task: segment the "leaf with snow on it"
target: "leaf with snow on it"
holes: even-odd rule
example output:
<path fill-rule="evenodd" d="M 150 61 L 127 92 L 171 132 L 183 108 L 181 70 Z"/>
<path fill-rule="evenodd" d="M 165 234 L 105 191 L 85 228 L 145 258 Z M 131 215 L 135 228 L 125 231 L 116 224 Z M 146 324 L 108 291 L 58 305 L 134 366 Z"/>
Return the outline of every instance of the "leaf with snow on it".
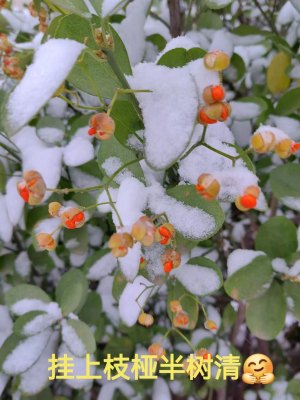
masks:
<path fill-rule="evenodd" d="M 146 47 L 145 34 L 144 28 L 146 17 L 150 3 L 150 0 L 135 0 L 127 6 L 126 13 L 126 17 L 118 24 L 114 24 L 114 27 L 121 38 L 127 50 L 130 61 L 133 66 L 143 59 Z"/>
<path fill-rule="evenodd" d="M 1 222 L 0 227 L 0 238 L 4 243 L 10 242 L 13 232 L 13 226 L 8 213 L 6 202 L 6 197 L 1 194 L 0 195 L 0 218 Z"/>
<path fill-rule="evenodd" d="M 153 388 L 152 400 L 171 400 L 172 398 L 171 393 L 169 387 L 167 383 L 164 379 L 159 377 L 154 383 Z"/>
<path fill-rule="evenodd" d="M 58 303 L 49 303 L 53 306 L 56 310 L 56 312 L 52 312 L 50 313 L 46 311 L 42 310 L 38 311 L 31 311 L 20 316 L 16 321 L 14 325 L 14 333 L 19 334 L 25 336 L 31 336 L 39 333 L 48 328 L 54 324 L 62 317 L 61 312 L 57 304 Z"/>
<path fill-rule="evenodd" d="M 49 365 L 48 359 L 50 359 L 52 354 L 56 354 L 56 349 L 58 342 L 59 336 L 59 332 L 53 332 L 50 337 L 41 355 L 36 363 L 29 369 L 20 375 L 20 382 L 19 389 L 23 394 L 32 396 L 37 394 L 45 387 L 49 384 L 49 379 L 50 373 L 48 369 Z"/>
<path fill-rule="evenodd" d="M 11 318 L 7 307 L 3 305 L 0 305 L 0 347 L 1 347 L 3 343 L 12 332 L 13 326 L 13 322 Z"/>
<path fill-rule="evenodd" d="M 197 257 L 191 259 L 184 265 L 172 271 L 171 275 L 176 277 L 179 282 L 191 293 L 199 296 L 203 296 L 211 293 L 217 290 L 221 287 L 223 281 L 222 274 L 220 270 L 216 264 L 212 261 L 208 259 L 201 257 Z"/>
<path fill-rule="evenodd" d="M 133 281 L 137 274 L 139 269 L 140 259 L 142 255 L 141 248 L 141 244 L 139 243 L 135 243 L 133 247 L 128 249 L 128 252 L 126 256 L 119 258 L 119 261 L 120 267 L 124 275 L 129 281 Z"/>
<path fill-rule="evenodd" d="M 17 184 L 20 180 L 20 178 L 16 177 L 12 177 L 7 181 L 6 186 L 6 190 L 5 201 L 8 214 L 9 218 L 11 222 L 14 226 L 17 225 L 21 218 L 23 211 L 24 206 L 24 202 L 19 194 L 17 190 Z"/>
<path fill-rule="evenodd" d="M 198 106 L 196 87 L 194 82 L 187 69 L 181 68 L 175 68 L 173 69 L 148 63 L 144 63 L 136 66 L 133 71 L 133 76 L 128 77 L 129 83 L 133 89 L 144 89 L 151 90 L 151 93 L 135 93 L 142 110 L 145 127 L 145 150 L 146 160 L 152 168 L 159 170 L 164 169 L 173 164 L 184 151 L 187 147 L 191 139 Z"/>
<path fill-rule="evenodd" d="M 5 302 L 10 311 L 16 315 L 23 315 L 23 314 L 33 310 L 43 310 L 47 307 L 50 302 L 50 298 L 43 290 L 36 286 L 27 284 L 22 284 L 14 287 L 8 291 L 5 295 Z"/>
<path fill-rule="evenodd" d="M 137 276 L 133 282 L 134 283 L 127 283 L 127 284 L 120 298 L 119 303 L 119 310 L 121 318 L 126 325 L 130 327 L 135 324 L 141 311 L 141 307 L 143 307 L 151 293 L 153 284 L 148 280 L 142 276 Z"/>
<path fill-rule="evenodd" d="M 79 166 L 84 164 L 90 161 L 94 158 L 94 148 L 92 144 L 91 144 L 89 140 L 81 137 L 74 137 L 68 144 L 64 149 L 63 153 L 64 161 L 65 165 L 72 167 Z"/>
<path fill-rule="evenodd" d="M 17 375 L 26 371 L 38 360 L 48 341 L 52 331 L 48 329 L 37 335 L 35 335 L 25 338 L 19 335 L 13 334 L 7 338 L 0 350 L 0 367 L 4 373 L 11 375 Z"/>
<path fill-rule="evenodd" d="M 7 107 L 7 124 L 8 130 L 12 135 L 19 130 L 29 121 L 33 118 L 36 114 L 46 103 L 51 98 L 55 92 L 62 84 L 68 75 L 85 45 L 75 41 L 66 39 L 51 39 L 43 45 L 42 44 L 35 54 L 34 61 L 32 65 L 28 67 L 23 78 L 11 94 L 8 100 Z"/>
<path fill-rule="evenodd" d="M 80 320 L 71 319 L 69 320 L 63 320 L 62 325 L 62 337 L 63 341 L 73 354 L 78 357 L 82 357 L 89 353 L 93 353 L 96 349 L 96 345 L 93 333 L 90 327 Z"/>
<path fill-rule="evenodd" d="M 72 376 L 81 376 L 83 377 L 87 375 L 86 364 L 86 357 L 76 357 L 68 348 L 63 342 L 59 348 L 58 353 L 58 357 L 62 357 L 66 354 L 70 358 L 71 358 L 74 365 L 72 369 Z M 70 387 L 76 389 L 81 389 L 90 387 L 93 381 L 92 379 L 67 379 L 63 381 Z M 90 367 L 90 376 L 96 375 L 96 366 L 92 364 Z M 95 358 L 92 354 L 90 357 L 90 361 L 93 362 L 95 361 Z"/>
<path fill-rule="evenodd" d="M 187 238 L 194 240 L 204 240 L 214 235 L 221 227 L 224 221 L 224 215 L 222 209 L 216 201 L 212 201 L 208 202 L 198 195 L 193 185 L 185 185 L 177 186 L 171 189 L 167 190 L 167 194 L 160 185 L 156 184 L 149 188 L 149 196 L 148 200 L 151 211 L 156 214 L 166 213 L 169 220 L 174 226 L 179 233 Z"/>
<path fill-rule="evenodd" d="M 109 249 L 103 249 L 96 252 L 86 261 L 85 266 L 87 270 L 87 278 L 90 280 L 99 280 L 104 277 L 112 273 L 112 272 L 117 265 L 117 258 L 113 257 Z"/>

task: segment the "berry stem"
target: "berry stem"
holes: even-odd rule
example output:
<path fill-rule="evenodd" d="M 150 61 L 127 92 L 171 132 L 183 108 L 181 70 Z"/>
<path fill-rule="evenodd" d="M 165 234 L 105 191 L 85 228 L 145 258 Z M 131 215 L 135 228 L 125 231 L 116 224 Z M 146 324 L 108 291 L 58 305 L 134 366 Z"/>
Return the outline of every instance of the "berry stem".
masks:
<path fill-rule="evenodd" d="M 113 201 L 110 193 L 108 187 L 105 187 L 104 190 L 106 191 L 109 201 L 109 203 L 116 214 L 117 218 L 119 222 L 120 227 L 123 227 L 124 226 L 120 215 Z"/>
<path fill-rule="evenodd" d="M 146 90 L 140 89 L 142 90 L 136 89 L 138 90 L 132 89 L 127 89 L 117 88 L 115 92 L 110 104 L 109 105 L 107 111 L 107 115 L 110 116 L 112 109 L 118 97 L 119 96 L 123 94 L 143 93 L 148 93 L 153 91 L 148 90 L 144 89 Z"/>
<path fill-rule="evenodd" d="M 154 284 L 152 285 L 148 285 L 150 286 L 145 285 L 145 287 L 135 300 L 135 301 L 138 305 L 142 312 L 143 310 L 143 309 L 139 303 L 139 301 L 140 297 L 144 294 L 143 293 L 149 289 L 151 289 L 151 290 L 146 300 L 147 301 L 150 296 L 151 296 L 152 292 L 156 285 Z"/>
<path fill-rule="evenodd" d="M 80 208 L 84 211 L 87 211 L 94 208 L 98 207 L 100 205 L 104 205 L 111 204 L 111 202 L 100 202 L 102 203 L 97 203 L 87 207 L 82 207 Z"/>
<path fill-rule="evenodd" d="M 173 328 L 174 333 L 175 332 L 183 338 L 181 339 L 185 339 L 184 340 L 190 347 L 193 351 L 194 352 L 196 352 L 196 349 L 195 348 L 190 341 L 179 329 L 175 328 Z"/>
<path fill-rule="evenodd" d="M 88 110 L 102 111 L 105 109 L 102 107 L 96 107 L 84 106 L 77 104 L 73 102 L 63 95 L 60 95 L 59 98 L 60 98 L 66 102 L 66 103 L 75 108 L 78 108 Z"/>
<path fill-rule="evenodd" d="M 181 301 L 184 297 L 188 297 L 195 301 L 201 308 L 203 312 L 204 316 L 207 321 L 208 317 L 208 316 L 204 307 L 202 303 L 195 297 L 187 293 L 184 294 L 177 300 Z"/>

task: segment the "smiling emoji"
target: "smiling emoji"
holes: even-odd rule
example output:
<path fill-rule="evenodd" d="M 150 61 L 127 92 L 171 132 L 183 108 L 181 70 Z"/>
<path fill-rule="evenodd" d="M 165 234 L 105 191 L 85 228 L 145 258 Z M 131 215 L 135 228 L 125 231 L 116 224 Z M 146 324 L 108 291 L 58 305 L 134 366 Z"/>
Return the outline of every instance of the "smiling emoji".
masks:
<path fill-rule="evenodd" d="M 243 368 L 243 372 L 242 379 L 244 383 L 249 384 L 259 384 L 257 383 L 265 384 L 269 384 L 274 381 L 273 366 L 272 362 L 269 357 L 262 354 L 254 354 L 247 358 L 244 364 Z"/>

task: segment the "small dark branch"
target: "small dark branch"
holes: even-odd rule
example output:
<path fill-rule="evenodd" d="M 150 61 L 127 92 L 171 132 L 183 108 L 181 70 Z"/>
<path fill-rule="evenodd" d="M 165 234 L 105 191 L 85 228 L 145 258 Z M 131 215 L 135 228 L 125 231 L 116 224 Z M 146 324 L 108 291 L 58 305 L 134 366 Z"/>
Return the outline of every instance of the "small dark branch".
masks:
<path fill-rule="evenodd" d="M 230 337 L 230 341 L 231 341 L 233 345 L 236 345 L 236 339 L 240 330 L 240 328 L 243 323 L 245 319 L 246 306 L 243 302 L 239 302 L 239 306 L 237 314 L 237 318 L 234 326 L 233 327 Z"/>
<path fill-rule="evenodd" d="M 170 16 L 170 32 L 172 37 L 176 37 L 181 35 L 182 29 L 182 15 L 180 7 L 180 0 L 168 0 L 168 4 Z"/>
<path fill-rule="evenodd" d="M 277 210 L 278 202 L 274 195 L 272 194 L 271 200 L 270 203 L 270 208 L 271 214 L 270 212 L 270 217 L 272 217 L 276 216 Z"/>

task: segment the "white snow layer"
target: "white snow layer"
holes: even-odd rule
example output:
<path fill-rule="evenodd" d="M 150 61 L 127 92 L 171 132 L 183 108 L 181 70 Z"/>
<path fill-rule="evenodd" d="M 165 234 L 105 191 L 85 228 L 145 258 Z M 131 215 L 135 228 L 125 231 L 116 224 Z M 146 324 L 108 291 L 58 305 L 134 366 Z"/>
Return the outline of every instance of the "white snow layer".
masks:
<path fill-rule="evenodd" d="M 133 326 L 136 322 L 141 311 L 141 309 L 145 304 L 151 292 L 151 288 L 147 289 L 150 285 L 152 288 L 152 283 L 142 276 L 137 276 L 132 284 L 128 282 L 120 298 L 119 303 L 119 310 L 121 318 L 128 327 Z M 136 302 L 138 298 L 138 303 Z"/>
<path fill-rule="evenodd" d="M 159 214 L 165 212 L 169 220 L 174 226 L 176 230 L 183 234 L 183 235 L 192 239 L 197 239 L 206 236 L 215 229 L 215 221 L 213 217 L 204 211 L 200 209 L 186 205 L 165 194 L 164 190 L 160 185 L 156 184 L 149 188 L 149 207 L 153 213 Z"/>
<path fill-rule="evenodd" d="M 216 290 L 219 288 L 221 282 L 217 274 L 213 269 L 208 267 L 189 264 L 187 264 L 173 270 L 171 274 L 177 278 L 187 290 L 194 294 L 199 296 L 203 296 Z"/>
<path fill-rule="evenodd" d="M 130 61 L 133 66 L 142 60 L 145 52 L 146 43 L 145 40 L 145 34 L 144 27 L 146 18 L 146 14 L 151 1 L 148 0 L 135 0 L 127 6 L 126 12 L 126 16 L 120 24 L 114 24 L 114 27 L 120 36 L 127 50 Z"/>
<path fill-rule="evenodd" d="M 114 269 L 117 265 L 117 258 L 113 257 L 111 253 L 107 253 L 96 261 L 89 269 L 87 274 L 87 278 L 91 280 L 99 280 L 104 277 L 110 274 Z"/>
<path fill-rule="evenodd" d="M 12 332 L 13 327 L 13 323 L 11 318 L 7 307 L 3 305 L 0 305 L 0 348 L 4 342 L 7 338 Z"/>
<path fill-rule="evenodd" d="M 144 63 L 136 66 L 133 71 L 133 76 L 128 77 L 129 83 L 133 89 L 142 89 L 151 90 L 151 93 L 137 93 L 136 95 L 141 105 L 145 126 L 145 152 L 147 162 L 155 169 L 164 169 L 175 161 L 183 152 L 188 145 L 193 131 L 194 122 L 196 117 L 198 104 L 195 84 L 187 69 L 181 68 L 177 68 L 171 69 L 164 66 L 160 66 L 148 63 Z"/>
<path fill-rule="evenodd" d="M 260 256 L 265 255 L 265 253 L 261 251 L 247 250 L 241 249 L 237 249 L 230 254 L 227 261 L 228 273 L 228 277 L 232 275 L 240 269 L 246 266 L 252 262 L 255 259 Z"/>
<path fill-rule="evenodd" d="M 31 336 L 20 341 L 19 343 L 11 352 L 6 358 L 3 364 L 2 368 L 5 373 L 11 375 L 17 375 L 24 372 L 28 369 L 37 361 L 40 356 L 48 341 L 52 330 L 48 329 L 37 335 Z"/>
<path fill-rule="evenodd" d="M 16 177 L 12 177 L 7 181 L 6 186 L 6 190 L 5 201 L 9 218 L 11 222 L 14 226 L 17 225 L 23 214 L 24 202 L 20 196 L 17 190 L 17 184 L 20 180 L 20 178 Z"/>
<path fill-rule="evenodd" d="M 64 149 L 64 163 L 68 166 L 74 167 L 79 166 L 86 163 L 94 158 L 94 148 L 88 139 L 85 139 L 80 137 L 76 137 L 72 139 Z"/>
<path fill-rule="evenodd" d="M 140 258 L 142 254 L 141 249 L 141 244 L 139 243 L 135 243 L 133 247 L 128 249 L 128 252 L 126 256 L 119 258 L 119 261 L 120 267 L 124 275 L 129 281 L 133 281 L 137 274 L 139 269 Z"/>
<path fill-rule="evenodd" d="M 64 320 L 63 320 L 61 324 L 62 326 L 62 337 L 63 341 L 69 349 L 73 354 L 79 357 L 84 357 L 87 352 L 84 344 L 78 335 L 75 329 Z"/>
<path fill-rule="evenodd" d="M 0 229 L 0 238 L 5 242 L 9 242 L 11 239 L 13 231 L 13 226 L 11 222 L 9 217 L 7 208 L 5 198 L 6 197 L 1 194 L 0 195 L 0 222 L 1 220 Z"/>
<path fill-rule="evenodd" d="M 20 377 L 21 379 L 19 388 L 24 394 L 29 395 L 34 395 L 40 392 L 48 383 L 50 374 L 48 370 L 48 366 L 50 366 L 48 360 L 52 354 L 56 352 L 56 347 L 58 342 L 59 334 L 58 332 L 53 332 L 50 337 L 41 355 L 36 363 L 29 369 L 23 373 Z"/>
<path fill-rule="evenodd" d="M 153 387 L 152 400 L 171 400 L 172 398 L 168 385 L 165 380 L 159 377 L 157 380 L 155 380 Z"/>
<path fill-rule="evenodd" d="M 9 129 L 12 133 L 16 132 L 28 122 L 52 96 L 66 78 L 84 47 L 84 45 L 76 41 L 65 39 L 51 39 L 39 47 L 35 55 L 33 64 L 27 68 L 26 72 L 23 78 L 16 88 L 9 97 L 7 105 L 7 117 Z"/>

